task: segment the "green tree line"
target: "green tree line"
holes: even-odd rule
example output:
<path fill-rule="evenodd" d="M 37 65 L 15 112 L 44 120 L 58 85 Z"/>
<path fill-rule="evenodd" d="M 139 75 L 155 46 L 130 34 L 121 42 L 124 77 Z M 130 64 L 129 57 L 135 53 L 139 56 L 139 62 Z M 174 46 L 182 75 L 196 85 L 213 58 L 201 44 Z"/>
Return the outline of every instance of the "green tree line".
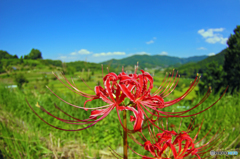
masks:
<path fill-rule="evenodd" d="M 224 61 L 223 65 L 218 65 L 220 64 L 215 61 L 209 64 L 205 67 L 207 68 L 202 78 L 202 82 L 200 85 L 200 92 L 204 92 L 207 87 L 211 86 L 215 92 L 215 93 L 221 90 L 221 88 L 225 88 L 229 86 L 228 92 L 229 91 L 232 93 L 236 92 L 235 91 L 239 92 L 240 88 L 240 59 L 240 25 L 238 25 L 234 30 L 234 34 L 231 34 L 227 42 L 228 47 L 225 49 L 224 54 Z"/>

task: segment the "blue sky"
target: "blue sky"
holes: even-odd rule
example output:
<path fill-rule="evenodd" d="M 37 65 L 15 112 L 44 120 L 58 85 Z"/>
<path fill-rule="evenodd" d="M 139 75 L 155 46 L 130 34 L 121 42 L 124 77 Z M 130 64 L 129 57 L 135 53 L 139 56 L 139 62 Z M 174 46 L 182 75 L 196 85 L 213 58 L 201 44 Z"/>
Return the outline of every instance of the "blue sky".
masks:
<path fill-rule="evenodd" d="M 158 54 L 181 57 L 186 57 L 198 55 L 213 55 L 227 47 L 226 42 L 236 25 L 240 25 L 240 0 L 156 0 L 139 0 L 137 1 L 125 0 L 25 0 L 0 0 L 0 49 L 19 56 L 28 54 L 32 48 L 39 49 L 42 53 L 43 59 L 59 59 L 66 62 L 79 60 L 93 62 L 102 62 L 114 58 L 118 59 L 130 56 L 134 54 L 143 54 L 156 55 Z"/>

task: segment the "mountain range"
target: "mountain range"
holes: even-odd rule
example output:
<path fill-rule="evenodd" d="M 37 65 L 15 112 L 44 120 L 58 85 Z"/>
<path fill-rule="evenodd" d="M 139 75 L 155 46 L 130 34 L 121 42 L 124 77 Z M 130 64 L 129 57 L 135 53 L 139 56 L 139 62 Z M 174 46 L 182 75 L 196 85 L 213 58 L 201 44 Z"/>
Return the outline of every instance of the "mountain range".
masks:
<path fill-rule="evenodd" d="M 169 56 L 157 55 L 152 56 L 146 55 L 136 55 L 122 59 L 119 60 L 113 59 L 102 63 L 106 65 L 107 65 L 111 68 L 118 68 L 118 70 L 123 66 L 129 69 L 133 69 L 133 66 L 137 64 L 138 61 L 140 69 L 149 68 L 166 68 L 165 72 L 166 71 L 167 71 L 174 68 L 174 69 L 178 70 L 182 77 L 195 78 L 196 74 L 199 73 L 201 74 L 206 71 L 207 67 L 207 65 L 213 62 L 217 63 L 219 66 L 223 66 L 224 63 L 225 53 L 227 51 L 227 47 L 217 54 L 213 56 L 194 56 L 186 58 L 173 57 Z"/>
<path fill-rule="evenodd" d="M 137 64 L 138 61 L 141 68 L 151 68 L 160 67 L 165 68 L 171 66 L 178 66 L 191 62 L 198 62 L 207 58 L 209 57 L 205 55 L 201 56 L 194 56 L 186 58 L 182 58 L 169 56 L 163 55 L 152 55 L 154 56 L 146 55 L 134 55 L 129 57 L 117 60 L 118 59 L 113 59 L 103 62 L 104 65 L 107 65 L 111 67 L 116 68 L 124 66 L 125 67 L 129 66 L 133 66 Z"/>

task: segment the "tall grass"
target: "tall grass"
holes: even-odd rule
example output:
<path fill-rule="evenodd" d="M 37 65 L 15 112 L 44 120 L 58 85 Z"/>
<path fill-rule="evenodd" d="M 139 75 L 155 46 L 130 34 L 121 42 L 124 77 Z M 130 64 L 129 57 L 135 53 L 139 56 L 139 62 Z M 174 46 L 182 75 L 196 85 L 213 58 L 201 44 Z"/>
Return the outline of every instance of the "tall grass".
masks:
<path fill-rule="evenodd" d="M 0 90 L 0 110 L 1 108 L 0 118 L 1 122 L 0 127 L 0 147 L 2 155 L 7 158 L 57 158 L 55 157 L 83 158 L 87 156 L 92 157 L 99 158 L 103 156 L 113 158 L 109 151 L 108 146 L 117 151 L 121 148 L 122 144 L 121 127 L 118 120 L 116 110 L 110 113 L 106 118 L 90 128 L 82 131 L 70 132 L 54 129 L 43 122 L 36 116 L 28 106 L 25 99 L 31 104 L 36 112 L 45 120 L 55 126 L 67 129 L 78 129 L 83 127 L 63 123 L 53 118 L 45 113 L 35 106 L 37 102 L 47 110 L 58 117 L 66 119 L 71 119 L 53 107 L 55 104 L 63 110 L 73 116 L 80 119 L 84 119 L 89 117 L 90 111 L 79 110 L 62 102 L 48 90 L 34 90 L 26 89 L 24 92 L 17 89 L 8 89 L 1 85 Z M 222 148 L 233 149 L 239 148 L 240 120 L 239 114 L 240 110 L 240 97 L 238 93 L 232 96 L 226 95 L 213 107 L 196 117 L 195 123 L 199 124 L 204 120 L 202 128 L 199 135 L 200 140 L 210 130 L 215 120 L 216 122 L 206 139 L 206 141 L 216 134 L 219 128 L 225 129 L 224 140 L 225 146 Z M 60 91 L 53 88 L 54 92 L 65 100 L 82 107 L 86 99 L 68 91 Z M 171 107 L 163 109 L 166 111 L 181 111 L 184 109 L 176 107 L 180 105 L 193 107 L 201 100 L 201 96 L 192 101 L 183 101 Z M 215 95 L 211 95 L 202 105 L 187 114 L 193 114 L 206 108 L 219 98 L 220 94 Z M 87 107 L 95 107 L 105 105 L 101 100 L 97 100 L 88 104 Z M 141 153 L 144 149 L 137 146 L 134 142 L 129 139 L 129 145 L 136 151 Z M 181 120 L 178 118 L 170 118 L 167 122 L 174 124 L 178 128 Z M 181 130 L 185 130 L 190 122 L 190 118 L 185 118 L 182 123 Z M 129 151 L 130 156 L 137 156 Z M 191 135 L 197 134 L 195 129 Z M 128 122 L 129 127 L 132 127 L 132 123 Z M 163 119 L 164 123 L 167 120 Z M 224 145 L 219 145 L 220 148 Z"/>

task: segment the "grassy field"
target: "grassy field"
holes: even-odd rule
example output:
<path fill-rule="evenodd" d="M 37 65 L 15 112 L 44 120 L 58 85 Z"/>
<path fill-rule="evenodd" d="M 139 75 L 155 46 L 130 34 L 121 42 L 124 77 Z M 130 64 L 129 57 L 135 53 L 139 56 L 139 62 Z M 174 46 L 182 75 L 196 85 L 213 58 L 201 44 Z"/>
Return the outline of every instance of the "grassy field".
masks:
<path fill-rule="evenodd" d="M 90 111 L 79 110 L 62 102 L 45 87 L 45 83 L 57 94 L 65 100 L 77 105 L 82 106 L 86 99 L 68 90 L 60 81 L 56 80 L 49 69 L 44 70 L 22 71 L 29 81 L 29 83 L 23 87 L 23 91 L 18 90 L 17 88 L 13 89 L 6 88 L 6 86 L 15 84 L 12 76 L 0 75 L 0 80 L 1 84 L 0 91 L 0 145 L 1 155 L 5 158 L 98 158 L 114 158 L 109 150 L 109 146 L 120 154 L 122 153 L 122 130 L 117 117 L 116 110 L 114 110 L 103 120 L 92 127 L 82 131 L 70 132 L 57 130 L 49 126 L 40 120 L 32 111 L 27 104 L 26 99 L 27 99 L 36 112 L 45 120 L 55 126 L 67 129 L 78 129 L 84 127 L 68 124 L 64 124 L 59 121 L 54 119 L 39 109 L 36 105 L 38 103 L 50 112 L 59 117 L 66 119 L 71 119 L 53 107 L 55 103 L 62 109 L 78 119 L 84 119 L 89 117 Z M 218 128 L 225 129 L 224 138 L 223 136 L 226 150 L 237 149 L 239 153 L 240 139 L 240 120 L 239 116 L 240 108 L 240 94 L 235 94 L 234 96 L 226 95 L 213 107 L 196 117 L 195 123 L 201 123 L 204 118 L 204 122 L 199 135 L 199 139 L 205 136 L 212 126 L 216 121 L 211 131 L 207 136 L 205 142 L 212 138 L 217 132 Z M 168 108 L 164 108 L 164 111 L 183 111 L 186 109 L 178 106 L 184 106 L 193 107 L 203 98 L 197 94 L 194 90 L 186 99 Z M 94 92 L 85 86 L 84 82 L 79 79 L 79 76 L 87 80 L 88 73 L 76 72 L 75 74 L 65 76 L 71 81 L 72 77 L 77 87 L 87 93 L 95 94 Z M 164 99 L 166 101 L 172 100 L 182 95 L 187 89 L 191 80 L 187 79 L 180 79 L 179 85 L 171 95 Z M 201 105 L 187 114 L 193 114 L 200 111 L 214 103 L 220 97 L 220 93 L 215 95 L 210 95 L 208 99 Z M 94 88 L 101 79 L 101 72 L 95 72 L 90 81 L 87 82 L 90 88 Z M 154 77 L 154 87 L 153 92 L 157 91 L 157 86 L 161 85 L 161 81 L 165 78 L 161 75 L 156 74 Z M 129 139 L 129 145 L 136 151 L 142 154 L 152 156 L 147 153 L 143 153 L 144 149 L 140 147 Z M 87 107 L 93 107 L 105 105 L 104 101 L 98 100 L 90 103 Z M 186 130 L 190 122 L 190 118 L 184 118 L 182 123 L 181 130 Z M 170 118 L 168 122 L 174 124 L 178 129 L 181 119 L 177 118 Z M 130 150 L 129 157 L 134 158 L 140 158 Z M 198 130 L 196 128 L 191 135 L 194 136 Z M 128 122 L 128 126 L 132 128 L 132 123 Z M 47 77 L 49 82 L 44 81 Z M 66 83 L 63 78 L 59 78 Z M 218 145 L 219 148 L 224 145 Z M 144 132 L 146 136 L 148 132 Z M 58 76 L 60 74 L 56 71 Z"/>

